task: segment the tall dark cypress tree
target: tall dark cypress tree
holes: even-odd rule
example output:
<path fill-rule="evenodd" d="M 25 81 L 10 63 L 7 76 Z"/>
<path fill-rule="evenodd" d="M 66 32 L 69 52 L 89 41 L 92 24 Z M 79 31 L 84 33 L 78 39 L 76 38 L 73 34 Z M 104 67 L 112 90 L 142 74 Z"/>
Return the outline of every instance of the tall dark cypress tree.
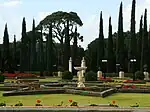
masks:
<path fill-rule="evenodd" d="M 16 36 L 14 35 L 13 50 L 13 54 L 14 66 L 15 71 L 17 68 L 17 61 L 16 54 L 17 56 L 16 51 Z"/>
<path fill-rule="evenodd" d="M 42 29 L 43 31 L 42 25 L 40 31 L 41 29 L 41 33 L 39 41 L 39 47 L 40 45 L 39 49 L 40 47 L 39 52 L 40 59 L 39 57 L 40 60 L 39 61 L 40 67 L 39 65 L 40 69 L 40 76 L 43 76 L 44 68 L 44 57 L 43 46 L 43 42 Z"/>
<path fill-rule="evenodd" d="M 123 15 L 122 8 L 123 6 L 121 1 L 119 14 L 118 29 L 118 34 L 116 42 L 116 63 L 120 64 L 120 66 L 123 70 L 125 67 L 125 63 L 124 48 L 124 42 L 123 27 Z"/>
<path fill-rule="evenodd" d="M 65 39 L 64 52 L 64 69 L 67 70 L 68 70 L 69 66 L 69 65 L 68 62 L 69 64 L 69 59 L 71 55 L 70 54 L 70 43 L 69 30 L 69 20 L 67 20 L 67 25 L 65 33 Z"/>
<path fill-rule="evenodd" d="M 103 21 L 102 12 L 101 10 L 100 17 L 100 23 L 99 30 L 100 28 L 99 33 L 99 41 L 97 51 L 97 65 L 98 69 L 100 66 L 103 70 L 102 66 L 103 68 L 102 64 L 102 60 L 104 57 L 104 40 L 103 27 Z"/>
<path fill-rule="evenodd" d="M 107 66 L 107 71 L 108 73 L 112 73 L 114 69 L 115 64 L 114 63 L 114 56 L 113 45 L 112 32 L 111 18 L 110 16 L 109 21 L 109 32 L 108 39 L 107 52 L 107 61 L 108 59 Z"/>
<path fill-rule="evenodd" d="M 132 65 L 132 63 L 130 63 L 131 58 L 132 59 L 136 59 L 136 40 L 135 27 L 135 7 L 136 3 L 135 0 L 133 0 L 132 3 L 131 17 L 131 25 L 130 29 L 131 27 L 130 33 L 131 37 L 129 38 L 131 38 L 129 50 L 129 56 L 128 57 L 130 65 Z"/>
<path fill-rule="evenodd" d="M 36 70 L 36 61 L 37 63 L 36 59 L 37 61 L 36 54 L 36 36 L 35 32 L 36 34 L 35 29 L 35 20 L 33 19 L 32 33 L 31 44 L 31 53 L 30 58 L 31 56 L 31 63 L 30 61 L 31 66 L 31 70 L 34 71 Z"/>
<path fill-rule="evenodd" d="M 147 9 L 145 9 L 145 14 L 144 14 L 144 29 L 143 29 L 144 31 L 143 32 L 142 52 L 143 54 L 141 55 L 141 58 L 143 60 L 143 64 L 140 66 L 147 65 L 148 64 L 148 31 L 147 31 Z M 143 56 L 142 56 L 143 55 Z"/>
<path fill-rule="evenodd" d="M 148 39 L 148 52 L 150 58 L 150 24 L 149 26 Z M 148 71 L 150 71 L 150 60 L 148 60 Z"/>
<path fill-rule="evenodd" d="M 7 28 L 7 24 L 6 23 L 5 27 L 3 41 L 3 67 L 2 67 L 4 71 L 7 70 L 8 70 L 9 66 L 10 50 L 9 52 L 9 37 Z"/>
<path fill-rule="evenodd" d="M 137 68 L 138 68 L 138 70 L 141 70 L 141 72 L 143 67 L 141 68 L 141 65 L 143 66 L 143 59 L 141 59 L 141 52 L 142 52 L 142 37 L 143 37 L 143 15 L 141 16 L 141 19 L 140 19 L 140 28 L 139 28 L 139 34 L 137 38 Z M 144 57 L 142 56 L 142 57 Z M 142 63 L 142 64 L 141 64 Z"/>
<path fill-rule="evenodd" d="M 26 69 L 28 65 L 27 53 L 28 51 L 27 46 L 28 38 L 27 40 L 26 27 L 26 23 L 25 18 L 23 18 L 22 27 L 22 33 L 21 44 L 20 57 L 20 72 L 24 72 Z"/>
<path fill-rule="evenodd" d="M 47 66 L 47 70 L 48 72 L 52 72 L 53 66 L 53 62 L 52 64 L 53 60 L 52 62 L 53 58 L 53 53 L 52 40 L 52 24 L 51 22 L 49 29 L 49 34 L 47 40 L 47 63 L 48 61 Z"/>
<path fill-rule="evenodd" d="M 77 56 L 77 51 L 78 47 L 77 42 L 78 44 L 77 37 L 77 27 L 76 25 L 75 32 L 73 40 L 73 47 L 72 52 L 73 50 L 72 55 L 72 64 L 74 67 L 75 63 Z M 72 67 L 73 71 L 74 73 L 74 69 Z"/>

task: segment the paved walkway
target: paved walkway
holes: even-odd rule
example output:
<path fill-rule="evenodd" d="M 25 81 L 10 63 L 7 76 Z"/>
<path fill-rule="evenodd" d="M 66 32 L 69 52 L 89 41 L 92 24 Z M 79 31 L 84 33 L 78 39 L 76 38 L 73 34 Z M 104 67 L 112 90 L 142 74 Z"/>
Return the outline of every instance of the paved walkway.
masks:
<path fill-rule="evenodd" d="M 18 111 L 21 112 L 32 112 L 30 111 L 35 112 L 33 111 L 38 112 L 36 111 L 41 112 L 49 111 L 56 112 L 60 112 L 57 110 L 64 110 L 66 112 L 93 112 L 91 111 L 98 112 L 102 112 L 100 111 L 107 112 L 117 112 L 115 111 L 120 112 L 150 112 L 150 108 L 119 108 L 115 107 L 117 108 L 111 107 L 54 107 L 56 108 L 52 107 L 45 107 L 47 106 L 39 107 L 27 107 L 23 106 L 25 107 L 2 107 L 1 106 L 0 111 L 7 112 L 5 111 L 14 112 Z"/>

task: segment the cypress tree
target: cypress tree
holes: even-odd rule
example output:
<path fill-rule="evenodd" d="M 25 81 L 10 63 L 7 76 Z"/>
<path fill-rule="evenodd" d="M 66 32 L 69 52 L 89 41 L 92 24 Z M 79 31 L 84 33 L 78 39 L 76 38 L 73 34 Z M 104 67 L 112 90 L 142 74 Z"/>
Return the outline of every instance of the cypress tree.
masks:
<path fill-rule="evenodd" d="M 15 71 L 17 68 L 17 64 L 16 51 L 16 36 L 14 35 L 13 50 L 13 54 L 14 66 Z"/>
<path fill-rule="evenodd" d="M 52 24 L 51 22 L 49 29 L 49 34 L 47 40 L 47 63 L 48 61 L 47 66 L 47 71 L 51 73 L 52 71 L 53 65 L 52 61 L 53 63 L 52 59 L 53 60 L 52 56 L 53 58 L 53 54 L 52 41 Z"/>
<path fill-rule="evenodd" d="M 31 56 L 30 54 L 31 58 L 31 64 L 30 62 L 31 66 L 31 70 L 35 71 L 36 69 L 36 36 L 35 32 L 36 34 L 35 29 L 35 20 L 33 19 L 32 33 L 31 44 Z"/>
<path fill-rule="evenodd" d="M 141 65 L 144 65 L 140 63 L 143 63 L 143 60 L 141 59 L 142 45 L 143 29 L 143 15 L 142 15 L 140 20 L 140 24 L 139 33 L 137 39 L 137 68 L 140 70 L 142 70 L 143 66 L 141 69 Z"/>
<path fill-rule="evenodd" d="M 27 53 L 28 52 L 27 45 L 27 40 L 28 42 L 26 31 L 26 23 L 25 18 L 23 18 L 22 27 L 22 32 L 21 45 L 20 58 L 20 72 L 23 72 L 27 69 L 25 68 L 28 66 L 27 62 L 28 64 Z"/>
<path fill-rule="evenodd" d="M 99 35 L 99 42 L 97 46 L 98 46 L 97 51 L 97 66 L 99 69 L 99 67 L 103 67 L 102 64 L 102 60 L 104 57 L 104 40 L 103 27 L 103 21 L 102 12 L 101 10 L 100 17 L 100 25 L 99 30 L 100 28 Z M 103 69 L 104 68 L 102 68 L 102 69 Z"/>
<path fill-rule="evenodd" d="M 64 52 L 64 69 L 67 70 L 68 70 L 69 67 L 68 62 L 69 64 L 70 52 L 70 43 L 69 30 L 69 20 L 67 20 L 67 25 L 65 35 L 65 39 Z"/>
<path fill-rule="evenodd" d="M 39 51 L 40 61 L 39 59 L 40 64 L 39 68 L 40 66 L 40 76 L 43 76 L 44 68 L 44 58 L 43 45 L 43 41 L 42 30 L 43 30 L 41 25 L 41 33 L 39 41 L 40 50 Z"/>
<path fill-rule="evenodd" d="M 132 63 L 130 61 L 132 59 L 136 59 L 136 40 L 135 27 L 135 7 L 136 3 L 135 0 L 133 0 L 132 3 L 131 17 L 131 25 L 130 30 L 131 28 L 130 32 L 131 38 L 130 36 L 131 39 L 129 49 L 129 57 L 128 55 L 129 62 L 131 66 Z"/>
<path fill-rule="evenodd" d="M 72 57 L 72 63 L 73 67 L 74 67 L 77 56 L 77 51 L 78 47 L 77 42 L 77 26 L 75 29 L 75 32 L 73 40 L 73 48 L 72 52 L 73 50 Z M 74 68 L 72 68 L 73 70 L 74 72 Z"/>
<path fill-rule="evenodd" d="M 141 67 L 143 67 L 143 65 L 146 65 L 148 64 L 148 37 L 147 24 L 147 9 L 145 9 L 144 20 L 144 27 L 143 36 L 142 47 L 142 51 L 141 60 L 143 60 L 143 64 L 141 62 Z"/>
<path fill-rule="evenodd" d="M 142 45 L 143 29 L 143 16 L 142 14 L 140 21 L 139 36 L 138 34 L 137 41 L 137 68 L 142 71 L 142 69 L 143 67 L 142 68 L 139 66 L 143 65 L 142 66 L 144 65 L 141 63 L 143 63 L 143 59 L 141 59 Z"/>
<path fill-rule="evenodd" d="M 8 70 L 9 66 L 10 50 L 9 52 L 9 37 L 7 28 L 7 24 L 6 23 L 5 27 L 3 41 L 3 67 L 2 67 L 4 71 L 7 70 Z"/>
<path fill-rule="evenodd" d="M 110 16 L 109 21 L 109 30 L 108 39 L 107 52 L 107 60 L 108 58 L 107 67 L 107 71 L 108 73 L 112 73 L 114 69 L 114 65 L 115 67 L 114 62 L 114 58 L 113 45 L 112 32 L 111 18 Z"/>
<path fill-rule="evenodd" d="M 122 8 L 123 6 L 121 1 L 119 13 L 118 29 L 118 34 L 116 42 L 116 62 L 121 65 L 120 66 L 123 70 L 125 67 L 125 63 L 124 59 L 125 61 L 124 50 L 124 42 L 123 27 L 123 17 Z"/>

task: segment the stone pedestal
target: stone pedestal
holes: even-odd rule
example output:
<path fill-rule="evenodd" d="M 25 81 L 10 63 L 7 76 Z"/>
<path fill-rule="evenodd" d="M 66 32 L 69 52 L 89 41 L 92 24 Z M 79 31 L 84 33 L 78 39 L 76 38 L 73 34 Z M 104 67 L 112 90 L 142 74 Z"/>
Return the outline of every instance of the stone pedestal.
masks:
<path fill-rule="evenodd" d="M 144 72 L 144 76 L 145 76 L 144 80 L 149 80 L 149 73 L 148 72 Z"/>
<path fill-rule="evenodd" d="M 81 67 L 86 67 L 86 65 L 85 58 L 83 56 L 81 63 Z M 86 73 L 85 72 L 85 70 L 82 70 L 82 74 Z"/>
<path fill-rule="evenodd" d="M 78 78 L 78 82 L 77 87 L 85 87 L 84 82 L 83 84 L 84 80 L 84 74 L 83 76 L 82 71 L 78 71 L 77 74 Z"/>
<path fill-rule="evenodd" d="M 70 56 L 69 65 L 69 72 L 73 73 L 72 72 L 72 58 Z"/>
<path fill-rule="evenodd" d="M 124 78 L 124 73 L 125 72 L 121 71 L 119 73 L 119 78 Z"/>
<path fill-rule="evenodd" d="M 60 71 L 58 71 L 58 77 L 62 77 L 62 72 Z"/>
<path fill-rule="evenodd" d="M 97 74 L 97 81 L 98 79 L 99 81 L 102 76 L 102 71 L 98 71 Z"/>

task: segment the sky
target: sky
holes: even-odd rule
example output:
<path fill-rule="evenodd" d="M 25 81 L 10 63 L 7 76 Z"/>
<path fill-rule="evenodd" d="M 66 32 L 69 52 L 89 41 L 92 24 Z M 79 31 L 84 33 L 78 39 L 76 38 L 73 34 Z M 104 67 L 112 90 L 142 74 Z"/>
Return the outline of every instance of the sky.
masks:
<path fill-rule="evenodd" d="M 34 18 L 36 22 L 36 26 L 43 19 L 48 15 L 49 15 L 54 12 L 59 11 L 64 11 L 68 12 L 72 11 L 77 13 L 80 17 L 83 23 L 83 26 L 79 28 L 79 30 L 80 34 L 84 37 L 84 41 L 79 43 L 82 47 L 87 48 L 87 45 L 96 38 L 98 37 L 99 31 L 99 18 L 101 10 L 103 12 L 104 30 L 104 37 L 107 38 L 108 36 L 108 24 L 109 18 L 111 15 L 112 21 L 113 32 L 117 32 L 118 22 L 119 9 L 121 1 L 123 2 L 123 13 L 124 31 L 130 30 L 130 24 L 131 8 L 132 0 L 0 0 L 0 42 L 1 44 L 3 40 L 4 30 L 5 24 L 7 23 L 9 35 L 10 42 L 14 41 L 13 40 L 14 35 L 16 35 L 16 39 L 19 40 L 21 39 L 22 21 L 23 17 L 27 18 L 26 19 L 26 23 L 27 31 L 29 31 L 32 29 L 32 25 L 33 19 Z M 136 0 L 136 31 L 140 30 L 139 29 L 139 24 L 141 15 L 144 14 L 144 11 L 146 7 L 148 11 L 148 24 L 150 24 L 150 0 Z"/>

